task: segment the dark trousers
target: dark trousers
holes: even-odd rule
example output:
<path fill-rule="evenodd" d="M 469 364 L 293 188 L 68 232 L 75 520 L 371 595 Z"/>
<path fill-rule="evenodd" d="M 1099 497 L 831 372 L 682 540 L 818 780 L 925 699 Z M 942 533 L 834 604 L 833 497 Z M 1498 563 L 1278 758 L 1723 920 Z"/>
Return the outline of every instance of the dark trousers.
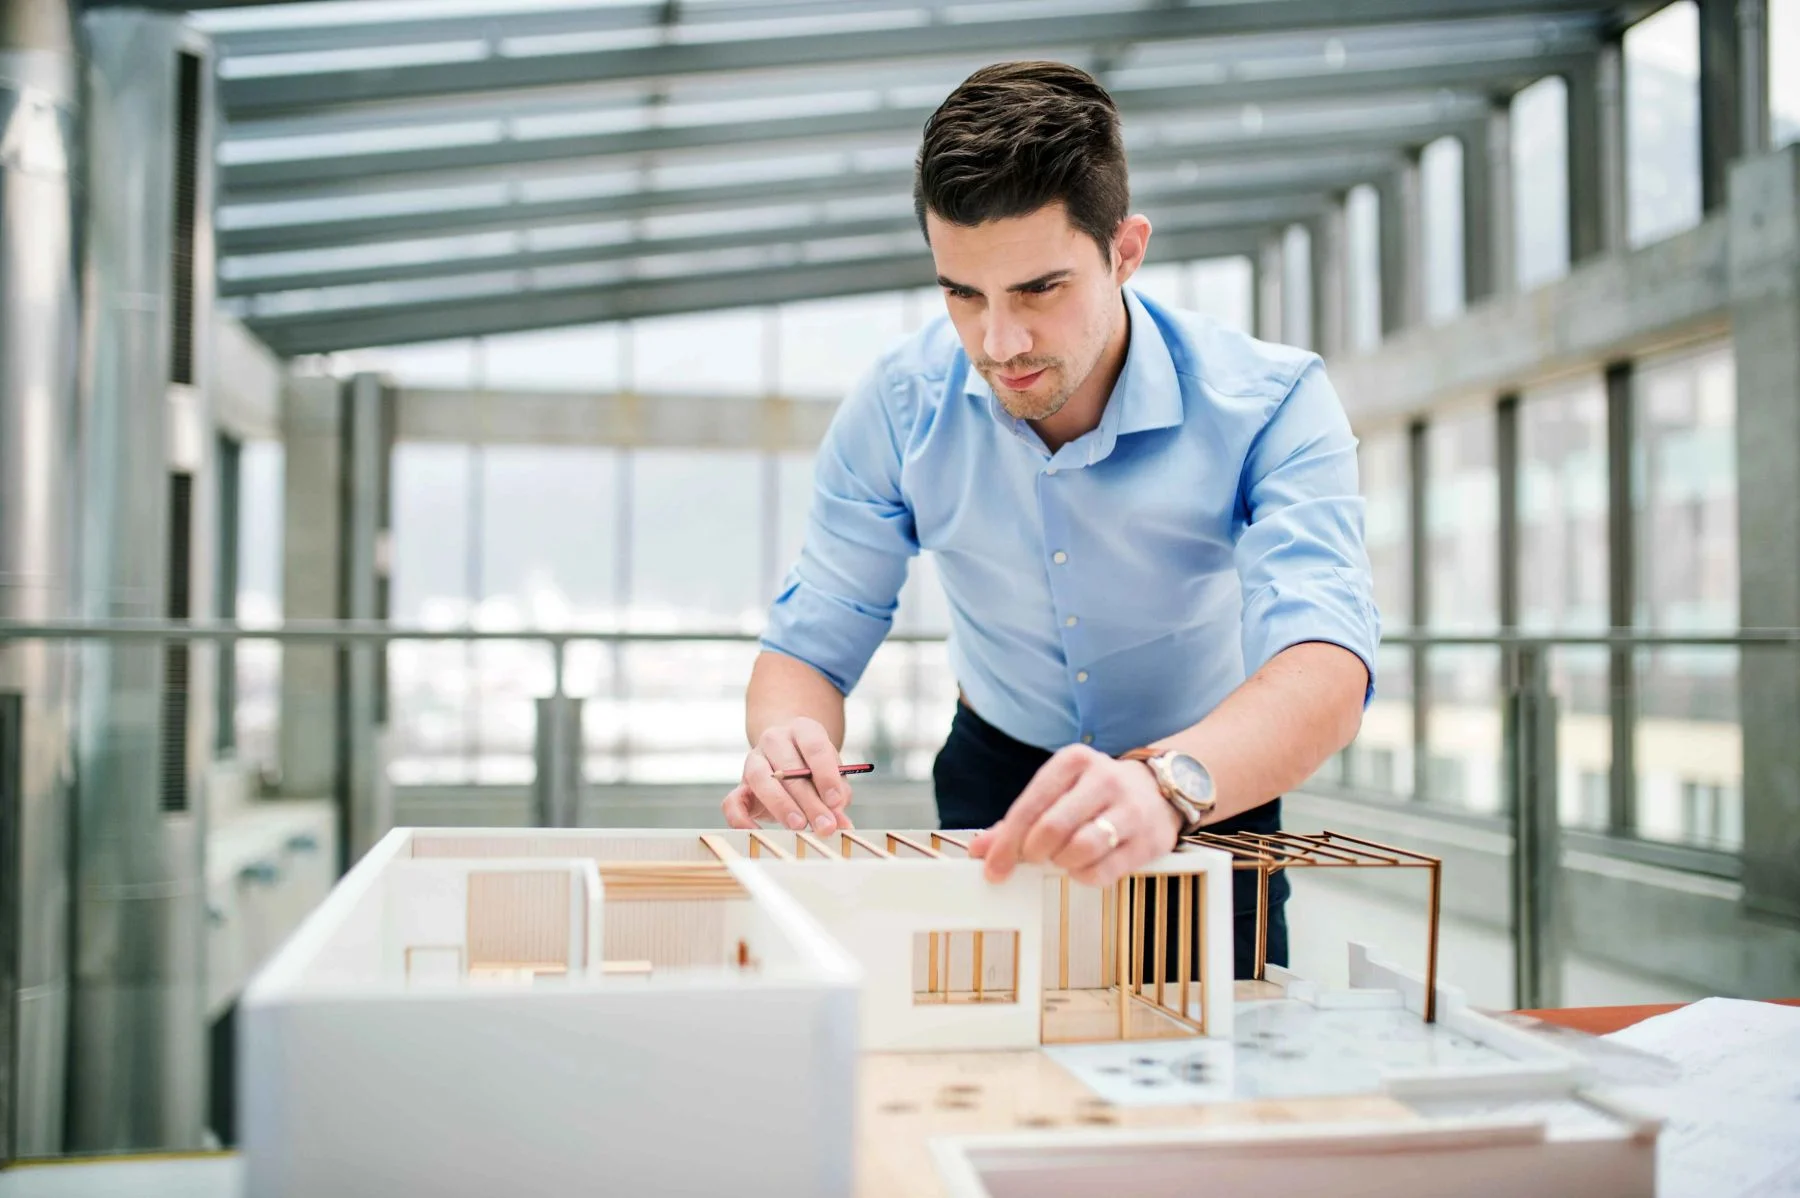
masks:
<path fill-rule="evenodd" d="M 959 702 L 948 739 L 936 759 L 932 776 L 942 829 L 981 829 L 996 823 L 1052 754 L 1047 750 L 1018 741 L 984 721 L 967 706 Z M 1234 946 L 1235 974 L 1240 979 L 1254 976 L 1256 872 L 1242 869 L 1233 873 Z M 1290 888 L 1284 873 L 1270 878 L 1267 962 L 1285 967 L 1289 958 L 1285 904 Z M 1271 832 L 1279 830 L 1280 799 L 1207 827 L 1210 832 Z M 1177 958 L 1174 920 L 1168 920 L 1167 962 L 1170 978 Z M 1154 907 L 1147 903 L 1146 940 L 1154 923 Z M 1155 959 L 1147 944 L 1144 961 Z"/>

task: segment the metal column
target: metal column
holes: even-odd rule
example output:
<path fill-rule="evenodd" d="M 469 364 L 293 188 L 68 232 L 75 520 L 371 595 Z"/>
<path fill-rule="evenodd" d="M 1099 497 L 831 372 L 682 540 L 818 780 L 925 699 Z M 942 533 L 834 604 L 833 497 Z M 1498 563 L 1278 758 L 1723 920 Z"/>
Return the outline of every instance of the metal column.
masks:
<path fill-rule="evenodd" d="M 1523 1008 L 1555 1007 L 1561 1003 L 1565 908 L 1561 891 L 1560 835 L 1557 806 L 1557 707 L 1547 685 L 1547 651 L 1538 646 L 1517 651 L 1514 685 L 1508 690 L 1504 737 L 1513 847 L 1513 874 L 1511 890 L 1511 922 L 1515 955 L 1515 1006 Z"/>
<path fill-rule="evenodd" d="M 1569 258 L 1571 267 L 1626 244 L 1625 165 L 1622 46 L 1616 40 L 1602 48 L 1588 65 L 1567 75 L 1567 181 Z"/>
<path fill-rule="evenodd" d="M 1378 181 L 1382 328 L 1384 338 L 1391 337 L 1421 322 L 1424 312 L 1422 198 L 1418 156 L 1410 155 L 1405 165 Z"/>
<path fill-rule="evenodd" d="M 207 618 L 213 597 L 211 539 L 194 533 L 211 527 L 211 419 L 206 407 L 211 309 L 209 50 L 177 17 L 109 9 L 86 17 L 88 190 L 86 207 L 87 363 L 83 401 L 82 614 L 89 618 Z M 206 646 L 91 643 L 82 646 L 78 731 L 80 773 L 74 830 L 75 918 L 67 1147 L 76 1152 L 193 1148 L 201 1145 L 206 1107 L 203 902 L 204 764 L 211 752 L 210 651 Z"/>
<path fill-rule="evenodd" d="M 1324 357 L 1330 358 L 1345 353 L 1349 344 L 1348 307 L 1347 231 L 1344 197 L 1335 197 L 1325 213 L 1310 224 L 1312 281 L 1311 286 L 1313 348 Z"/>
<path fill-rule="evenodd" d="M 563 694 L 559 668 L 556 694 L 536 699 L 536 725 L 534 755 L 535 772 L 533 793 L 535 822 L 539 827 L 566 828 L 579 826 L 582 792 L 583 700 Z"/>
<path fill-rule="evenodd" d="M 339 618 L 362 623 L 379 623 L 387 620 L 387 541 L 389 536 L 394 393 L 376 374 L 357 374 L 342 390 L 344 409 L 340 423 L 343 489 L 339 523 Z M 392 825 L 391 791 L 385 769 L 385 648 L 362 643 L 338 650 L 336 746 L 339 757 L 338 790 L 349 862 L 360 859 Z"/>
<path fill-rule="evenodd" d="M 1741 51 L 1737 0 L 1700 0 L 1699 5 L 1699 48 L 1700 158 L 1702 211 L 1711 213 L 1726 204 L 1729 167 L 1741 153 L 1739 56 Z"/>
<path fill-rule="evenodd" d="M 1624 361 L 1611 364 L 1605 373 L 1608 426 L 1608 556 L 1609 624 L 1616 628 L 1632 627 L 1636 620 L 1636 486 L 1632 475 L 1636 441 L 1633 395 L 1633 363 Z M 1632 649 L 1612 649 L 1609 654 L 1609 701 L 1612 767 L 1610 771 L 1608 829 L 1614 835 L 1631 835 L 1635 824 L 1637 701 L 1636 654 Z"/>
<path fill-rule="evenodd" d="M 27 621 L 67 618 L 75 611 L 74 515 L 78 492 L 77 349 L 79 312 L 75 233 L 78 65 L 71 11 L 63 0 L 0 0 L 0 617 Z M 74 782 L 71 748 L 75 657 L 66 645 L 17 641 L 0 646 L 0 1167 L 16 1158 L 57 1154 L 63 1148 L 70 970 L 69 834 Z"/>
<path fill-rule="evenodd" d="M 1503 106 L 1496 106 L 1486 120 L 1463 136 L 1464 258 L 1465 301 L 1469 306 L 1513 290 L 1515 271 L 1513 257 L 1513 192 L 1510 112 Z"/>
<path fill-rule="evenodd" d="M 1430 627 L 1430 575 L 1428 567 L 1429 523 L 1428 512 L 1430 484 L 1428 430 L 1424 421 L 1413 421 L 1407 428 L 1408 471 L 1409 585 L 1412 624 L 1419 629 Z M 1430 667 L 1427 648 L 1416 647 L 1410 651 L 1412 690 L 1412 745 L 1413 751 L 1412 796 L 1415 801 L 1427 800 L 1429 792 Z"/>
<path fill-rule="evenodd" d="M 1253 278 L 1253 332 L 1256 337 L 1269 341 L 1280 341 L 1284 334 L 1284 317 L 1285 307 L 1284 284 L 1285 276 L 1283 235 L 1279 232 L 1272 232 L 1260 243 L 1254 265 Z"/>

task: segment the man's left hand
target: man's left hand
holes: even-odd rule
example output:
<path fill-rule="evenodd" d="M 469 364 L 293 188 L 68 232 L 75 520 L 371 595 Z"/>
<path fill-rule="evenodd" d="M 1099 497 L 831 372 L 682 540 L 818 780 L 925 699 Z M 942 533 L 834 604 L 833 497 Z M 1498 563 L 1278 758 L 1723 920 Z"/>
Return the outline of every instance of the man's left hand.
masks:
<path fill-rule="evenodd" d="M 1000 822 L 976 836 L 969 846 L 969 856 L 986 860 L 985 876 L 992 882 L 1004 881 L 1019 862 L 1056 865 L 1080 883 L 1104 887 L 1171 851 L 1177 842 L 1181 816 L 1163 797 L 1149 768 L 1141 762 L 1115 760 L 1089 747 L 1073 745 L 1059 751 L 1043 765 Z"/>

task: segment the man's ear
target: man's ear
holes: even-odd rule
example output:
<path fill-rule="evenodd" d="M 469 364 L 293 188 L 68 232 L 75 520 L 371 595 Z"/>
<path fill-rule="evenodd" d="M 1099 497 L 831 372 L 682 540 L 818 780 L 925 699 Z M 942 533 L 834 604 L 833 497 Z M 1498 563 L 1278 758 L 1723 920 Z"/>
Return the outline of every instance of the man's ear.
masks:
<path fill-rule="evenodd" d="M 1121 285 L 1132 277 L 1145 259 L 1152 229 L 1148 218 L 1140 214 L 1133 214 L 1121 221 L 1113 239 L 1113 253 L 1115 282 Z"/>

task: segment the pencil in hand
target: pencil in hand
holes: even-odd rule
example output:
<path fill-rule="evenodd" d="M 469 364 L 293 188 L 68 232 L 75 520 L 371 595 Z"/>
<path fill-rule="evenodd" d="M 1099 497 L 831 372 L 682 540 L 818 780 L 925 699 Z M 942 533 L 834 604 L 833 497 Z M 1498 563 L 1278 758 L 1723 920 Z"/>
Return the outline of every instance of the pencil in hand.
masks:
<path fill-rule="evenodd" d="M 874 768 L 873 763 L 841 764 L 839 770 L 840 775 L 847 775 L 871 773 Z M 796 769 L 776 772 L 775 777 L 782 780 L 810 778 L 814 772 L 809 768 Z"/>

